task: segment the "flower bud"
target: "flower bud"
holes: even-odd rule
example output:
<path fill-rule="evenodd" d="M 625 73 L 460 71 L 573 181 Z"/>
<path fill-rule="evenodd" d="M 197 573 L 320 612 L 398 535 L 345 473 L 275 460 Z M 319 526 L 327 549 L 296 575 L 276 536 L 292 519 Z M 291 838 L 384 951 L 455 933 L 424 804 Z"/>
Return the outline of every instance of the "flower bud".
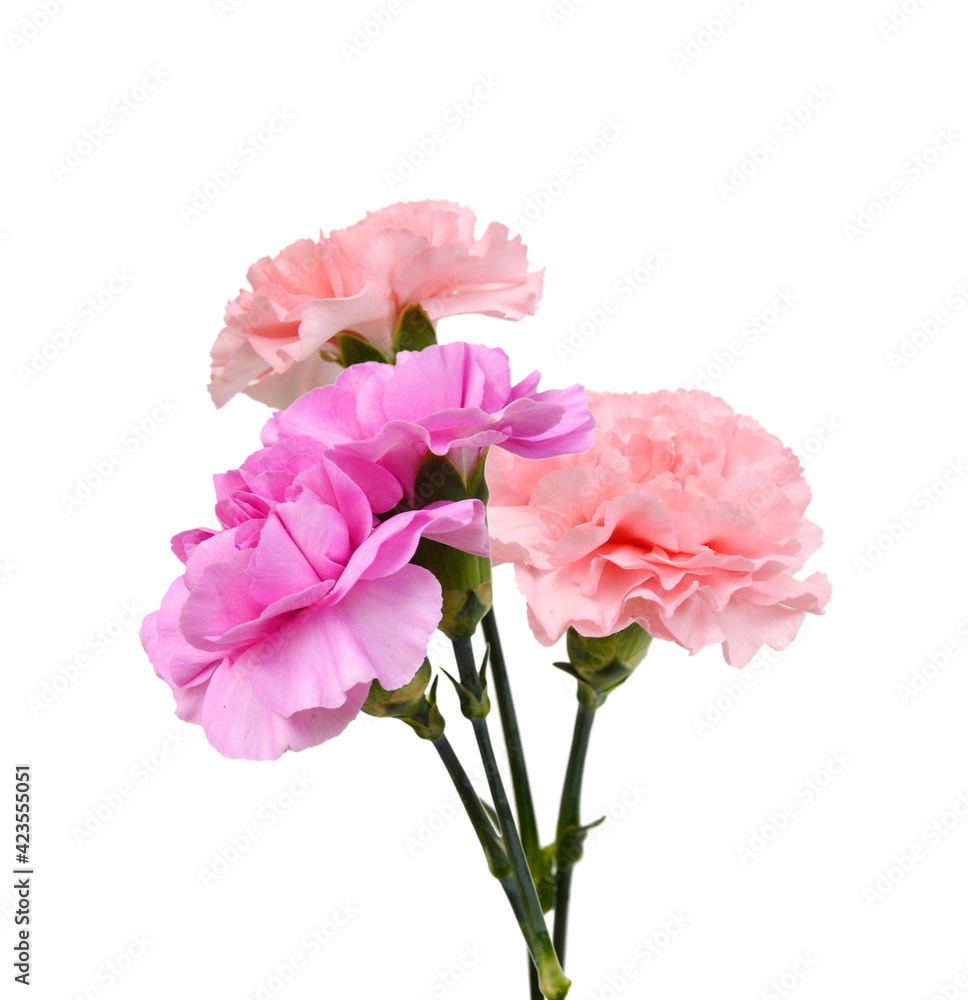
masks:
<path fill-rule="evenodd" d="M 567 647 L 569 662 L 555 664 L 570 673 L 580 682 L 580 698 L 584 693 L 591 702 L 601 704 L 609 693 L 625 681 L 644 658 L 653 639 L 640 625 L 633 623 L 621 631 L 605 637 L 584 637 L 572 627 L 567 631 Z"/>
<path fill-rule="evenodd" d="M 362 709 L 364 713 L 377 718 L 394 718 L 405 722 L 423 739 L 436 740 L 443 734 L 445 725 L 436 703 L 436 679 L 431 687 L 429 695 L 425 693 L 431 677 L 431 666 L 426 658 L 417 673 L 409 683 L 400 688 L 388 691 L 381 686 L 378 681 L 374 681 Z"/>

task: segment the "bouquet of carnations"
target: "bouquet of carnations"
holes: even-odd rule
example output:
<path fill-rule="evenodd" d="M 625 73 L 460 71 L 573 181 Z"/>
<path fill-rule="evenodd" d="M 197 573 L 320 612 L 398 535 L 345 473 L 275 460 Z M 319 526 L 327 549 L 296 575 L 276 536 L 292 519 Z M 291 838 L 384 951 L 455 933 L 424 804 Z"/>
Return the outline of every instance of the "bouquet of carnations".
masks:
<path fill-rule="evenodd" d="M 531 957 L 530 996 L 561 999 L 571 986 L 563 970 L 572 877 L 588 828 L 579 812 L 582 780 L 592 722 L 607 698 L 629 678 L 655 639 L 678 643 L 692 652 L 719 643 L 727 662 L 742 668 L 765 643 L 779 650 L 793 640 L 806 613 L 821 614 L 831 591 L 825 576 L 796 577 L 821 542 L 821 531 L 803 516 L 811 496 L 796 456 L 763 428 L 710 394 L 686 390 L 625 394 L 540 388 L 538 372 L 514 382 L 505 352 L 462 342 L 437 343 L 437 325 L 443 318 L 471 312 L 516 321 L 534 313 L 541 297 L 542 273 L 529 272 L 526 248 L 499 223 L 475 237 L 475 214 L 453 203 L 396 204 L 319 240 L 303 239 L 249 268 L 247 289 L 231 302 L 212 352 L 211 396 L 219 407 L 240 391 L 274 408 L 257 449 L 237 469 L 215 476 L 217 530 L 199 528 L 177 534 L 171 546 L 185 568 L 141 629 L 143 643 L 158 675 L 172 688 L 179 718 L 201 725 L 210 744 L 225 757 L 270 760 L 323 743 L 340 734 L 361 713 L 401 721 L 435 749 L 454 783 L 490 869 L 504 891 Z M 553 843 L 542 844 L 493 602 L 491 560 L 513 563 L 534 636 L 547 647 L 566 637 L 566 660 L 554 664 L 576 680 L 577 714 Z M 480 753 L 490 798 L 482 799 L 448 740 L 428 645 L 438 629 L 452 642 L 459 676 L 445 674 Z M 488 720 L 493 695 L 503 731 L 514 802 L 498 766 Z"/>

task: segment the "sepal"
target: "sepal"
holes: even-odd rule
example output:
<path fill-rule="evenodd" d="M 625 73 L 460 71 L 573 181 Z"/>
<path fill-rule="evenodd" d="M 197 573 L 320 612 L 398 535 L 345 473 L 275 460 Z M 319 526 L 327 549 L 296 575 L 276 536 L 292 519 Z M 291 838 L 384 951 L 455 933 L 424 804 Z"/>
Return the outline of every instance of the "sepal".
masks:
<path fill-rule="evenodd" d="M 431 666 L 426 658 L 412 681 L 400 688 L 388 691 L 381 686 L 378 681 L 373 681 L 362 711 L 370 716 L 380 718 L 394 718 L 404 722 L 422 739 L 435 740 L 444 734 L 445 722 L 438 708 L 436 697 L 438 678 L 434 678 L 428 693 L 427 688 L 431 675 Z"/>
<path fill-rule="evenodd" d="M 398 353 L 402 351 L 420 351 L 437 343 L 434 325 L 420 305 L 412 305 L 405 310 L 398 323 L 392 342 L 394 353 Z"/>
<path fill-rule="evenodd" d="M 356 364 L 371 362 L 389 363 L 389 359 L 376 347 L 354 333 L 340 333 L 335 339 L 339 351 L 338 361 L 345 369 Z"/>
<path fill-rule="evenodd" d="M 490 702 L 487 689 L 486 672 L 489 654 L 489 649 L 486 654 L 480 670 L 480 694 L 476 694 L 445 670 L 443 672 L 453 684 L 458 695 L 462 713 L 465 717 L 472 720 L 485 718 L 489 714 L 490 708 Z"/>
<path fill-rule="evenodd" d="M 583 846 L 589 831 L 601 825 L 607 817 L 603 816 L 589 824 L 569 827 L 561 833 L 557 842 L 553 847 L 557 861 L 558 871 L 574 867 L 581 859 L 583 855 Z M 564 859 L 565 864 L 561 865 Z"/>
<path fill-rule="evenodd" d="M 648 652 L 652 638 L 640 625 L 633 624 L 613 635 L 602 637 L 584 637 L 573 628 L 568 628 L 567 641 L 568 661 L 555 663 L 556 667 L 572 675 L 579 683 L 578 698 L 584 706 L 591 709 L 600 707 L 609 693 L 626 681 Z"/>

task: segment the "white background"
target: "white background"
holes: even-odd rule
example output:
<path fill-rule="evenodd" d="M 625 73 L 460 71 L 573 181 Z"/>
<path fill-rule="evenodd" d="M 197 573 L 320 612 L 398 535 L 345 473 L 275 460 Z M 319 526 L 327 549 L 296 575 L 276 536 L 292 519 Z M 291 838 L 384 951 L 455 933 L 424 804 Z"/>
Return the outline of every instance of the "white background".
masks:
<path fill-rule="evenodd" d="M 282 997 L 524 997 L 524 964 L 516 930 L 432 750 L 392 722 L 361 721 L 334 743 L 267 764 L 225 761 L 173 714 L 171 698 L 139 648 L 136 619 L 155 606 L 179 567 L 166 545 L 171 533 L 211 520 L 210 473 L 239 464 L 269 411 L 242 397 L 217 414 L 205 393 L 209 347 L 251 261 L 398 199 L 452 198 L 525 234 L 534 266 L 548 268 L 539 315 L 518 325 L 475 317 L 443 321 L 440 336 L 504 346 L 519 377 L 539 367 L 547 384 L 641 391 L 701 383 L 802 451 L 827 543 L 810 566 L 832 576 L 834 600 L 789 652 L 732 671 L 714 648 L 696 657 L 658 642 L 635 678 L 606 705 L 592 739 L 585 818 L 607 815 L 576 875 L 570 968 L 576 998 L 678 998 L 837 997 L 926 1000 L 968 971 L 966 818 L 950 810 L 968 787 L 966 770 L 965 409 L 968 152 L 965 51 L 968 10 L 959 0 L 908 1 L 890 31 L 891 0 L 693 0 L 662 4 L 607 0 L 568 4 L 405 0 L 365 47 L 353 40 L 384 1 L 342 3 L 83 0 L 45 5 L 10 0 L 2 10 L 4 138 L 0 257 L 7 356 L 0 375 L 6 443 L 3 533 L 3 830 L 12 830 L 13 764 L 30 762 L 34 778 L 34 991 L 40 998 L 253 998 L 277 967 L 301 960 Z M 524 627 L 522 604 L 505 572 L 497 593 L 545 837 L 550 837 L 573 713 L 573 690 Z M 619 283 L 658 250 L 669 257 L 632 296 Z M 0 892 L 5 981 L 12 977 L 9 881 Z M 80 504 L 64 500 L 107 459 L 113 473 Z M 453 738 L 470 763 L 472 750 L 451 695 L 443 697 Z M 815 796 L 806 791 L 836 752 L 851 762 Z M 619 307 L 585 339 L 574 331 L 611 298 Z M 197 193 L 233 159 L 240 167 L 225 189 Z M 759 830 L 772 839 L 751 861 L 739 855 Z M 112 128 L 95 148 L 82 140 L 105 117 Z M 770 818 L 792 801 L 797 814 L 778 833 Z M 765 312 L 782 292 L 794 303 L 781 317 Z M 219 857 L 236 859 L 216 880 L 203 877 Z M 675 913 L 686 927 L 671 940 L 660 934 Z M 304 937 L 319 927 L 324 945 L 314 956 Z M 945 309 L 932 337 L 918 326 Z M 272 142 L 248 139 L 273 124 Z"/>

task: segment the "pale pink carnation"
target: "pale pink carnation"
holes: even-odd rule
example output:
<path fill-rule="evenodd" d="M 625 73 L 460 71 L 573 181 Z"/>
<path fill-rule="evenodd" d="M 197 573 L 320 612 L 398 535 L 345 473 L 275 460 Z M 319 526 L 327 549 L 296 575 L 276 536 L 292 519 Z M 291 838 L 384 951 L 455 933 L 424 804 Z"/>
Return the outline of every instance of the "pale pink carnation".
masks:
<path fill-rule="evenodd" d="M 244 290 L 226 306 L 225 325 L 212 348 L 212 374 L 209 390 L 218 407 L 241 391 L 273 407 L 284 407 L 314 386 L 334 381 L 341 366 L 324 359 L 320 352 L 342 330 L 354 330 L 362 336 L 384 341 L 393 321 L 383 288 L 366 278 L 335 247 L 321 238 L 318 242 L 303 238 L 271 258 L 261 258 L 246 274 L 252 290 Z"/>
<path fill-rule="evenodd" d="M 377 212 L 370 212 L 362 222 L 331 234 L 331 241 L 369 277 L 385 287 L 398 314 L 411 304 L 420 304 L 432 321 L 459 314 L 478 313 L 503 319 L 518 320 L 534 313 L 541 298 L 543 272 L 528 272 L 527 251 L 519 236 L 510 239 L 508 227 L 492 222 L 480 238 L 475 237 L 476 215 L 469 209 L 448 201 L 396 203 Z"/>
<path fill-rule="evenodd" d="M 590 394 L 591 412 L 598 422 L 594 445 L 583 454 L 533 462 L 502 452 L 491 452 L 486 470 L 491 497 L 488 514 L 495 560 L 514 562 L 518 582 L 527 599 L 531 627 L 542 644 L 554 644 L 570 626 L 585 636 L 608 636 L 636 622 L 655 637 L 675 641 L 694 653 L 708 644 L 721 644 L 727 662 L 743 667 L 764 643 L 780 650 L 793 640 L 806 613 L 821 614 L 830 596 L 830 584 L 821 573 L 800 581 L 795 576 L 821 544 L 821 530 L 803 517 L 811 496 L 795 454 L 751 419 L 736 414 L 724 401 L 702 392 L 681 390 L 648 394 Z"/>
<path fill-rule="evenodd" d="M 451 202 L 400 203 L 368 215 L 362 222 L 318 240 L 303 239 L 251 266 L 247 276 L 251 287 L 227 305 L 224 327 L 213 346 L 210 393 L 219 407 L 239 391 L 281 409 L 313 387 L 333 383 L 341 368 L 328 358 L 335 356 L 334 338 L 345 332 L 354 333 L 393 360 L 393 335 L 404 312 L 412 305 L 421 305 L 431 319 L 473 312 L 515 321 L 534 312 L 541 297 L 542 273 L 528 272 L 527 252 L 519 237 L 510 240 L 506 226 L 492 223 L 479 239 L 474 236 L 476 218 L 471 211 Z"/>

